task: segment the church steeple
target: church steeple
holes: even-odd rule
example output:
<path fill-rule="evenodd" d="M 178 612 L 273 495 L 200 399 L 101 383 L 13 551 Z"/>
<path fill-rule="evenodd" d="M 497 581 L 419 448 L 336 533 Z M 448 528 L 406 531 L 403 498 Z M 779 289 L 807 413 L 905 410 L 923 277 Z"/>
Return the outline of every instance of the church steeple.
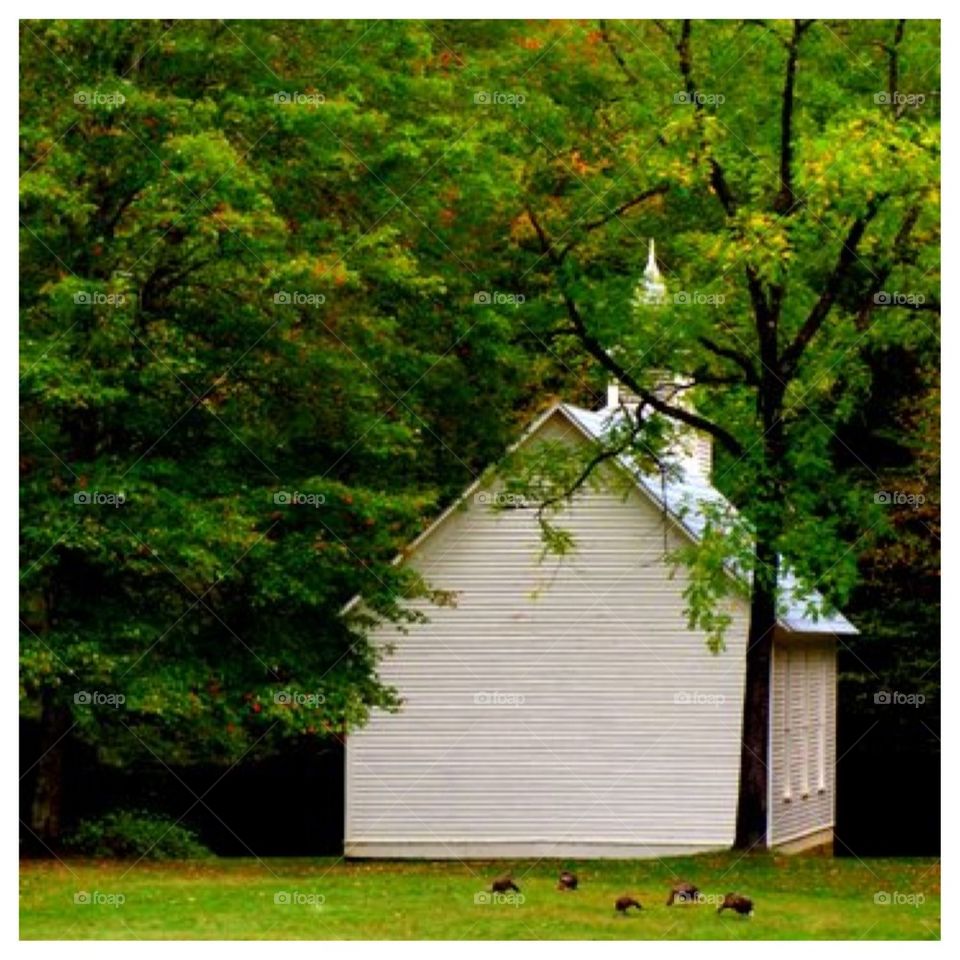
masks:
<path fill-rule="evenodd" d="M 663 302 L 666 290 L 656 260 L 654 239 L 650 237 L 648 259 L 643 276 L 642 302 L 646 304 L 658 304 Z"/>

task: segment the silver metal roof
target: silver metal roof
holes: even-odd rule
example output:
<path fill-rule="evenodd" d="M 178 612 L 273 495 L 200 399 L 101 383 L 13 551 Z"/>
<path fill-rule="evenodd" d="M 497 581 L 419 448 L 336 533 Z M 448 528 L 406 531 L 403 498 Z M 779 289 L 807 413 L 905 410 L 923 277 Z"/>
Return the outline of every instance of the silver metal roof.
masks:
<path fill-rule="evenodd" d="M 633 476 L 639 488 L 679 523 L 696 540 L 701 539 L 707 522 L 702 504 L 711 504 L 731 513 L 737 512 L 731 503 L 704 478 L 690 472 L 682 472 L 678 477 L 663 479 L 660 474 L 650 475 L 639 472 L 628 456 L 620 456 L 621 463 Z M 803 593 L 790 569 L 782 569 L 780 577 L 780 602 L 784 609 L 779 616 L 780 625 L 790 631 L 804 633 L 858 634 L 857 630 L 840 612 L 828 612 L 823 599 L 818 592 Z M 589 437 L 601 441 L 619 415 L 616 410 L 591 411 L 568 404 L 561 404 L 557 407 Z M 734 571 L 738 576 L 749 578 L 747 574 Z"/>

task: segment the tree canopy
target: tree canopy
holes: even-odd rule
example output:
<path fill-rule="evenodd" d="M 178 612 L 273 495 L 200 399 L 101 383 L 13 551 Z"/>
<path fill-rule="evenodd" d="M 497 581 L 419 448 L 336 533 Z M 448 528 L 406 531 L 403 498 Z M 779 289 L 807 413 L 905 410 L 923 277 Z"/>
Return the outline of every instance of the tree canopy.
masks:
<path fill-rule="evenodd" d="M 396 698 L 378 682 L 366 617 L 405 620 L 404 597 L 433 589 L 393 560 L 428 517 L 503 452 L 524 419 L 557 396 L 592 404 L 612 375 L 641 394 L 649 414 L 631 439 L 646 450 L 677 419 L 712 433 L 719 453 L 714 481 L 749 518 L 755 544 L 727 544 L 750 559 L 760 583 L 784 556 L 803 581 L 839 604 L 851 596 L 863 553 L 908 542 L 881 494 L 889 464 L 855 427 L 883 393 L 897 406 L 896 445 L 934 470 L 939 302 L 939 24 L 925 21 L 646 21 L 615 22 L 25 21 L 21 24 L 22 683 L 24 710 L 44 718 L 51 744 L 71 730 L 117 760 L 133 751 L 172 763 L 277 749 L 285 738 L 346 730 Z M 697 554 L 703 588 L 690 598 L 693 621 L 712 629 L 722 554 Z M 661 304 L 635 299 L 652 236 L 667 290 Z M 937 518 L 913 513 L 909 535 L 927 543 Z M 341 617 L 344 602 L 362 594 L 365 616 Z M 665 371 L 678 390 L 662 394 Z"/>

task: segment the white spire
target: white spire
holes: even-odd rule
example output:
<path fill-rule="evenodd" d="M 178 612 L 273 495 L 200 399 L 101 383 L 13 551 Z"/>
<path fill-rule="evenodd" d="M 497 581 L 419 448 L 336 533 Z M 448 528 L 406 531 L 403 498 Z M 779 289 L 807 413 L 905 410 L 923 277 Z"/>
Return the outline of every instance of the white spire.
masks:
<path fill-rule="evenodd" d="M 655 247 L 654 239 L 650 237 L 648 259 L 644 273 L 642 301 L 647 304 L 657 304 L 662 303 L 665 295 L 665 286 L 656 262 Z"/>
<path fill-rule="evenodd" d="M 660 278 L 660 274 L 656 264 L 655 249 L 655 242 L 653 238 L 649 238 L 649 249 L 647 265 L 644 275 L 648 280 L 655 280 Z"/>

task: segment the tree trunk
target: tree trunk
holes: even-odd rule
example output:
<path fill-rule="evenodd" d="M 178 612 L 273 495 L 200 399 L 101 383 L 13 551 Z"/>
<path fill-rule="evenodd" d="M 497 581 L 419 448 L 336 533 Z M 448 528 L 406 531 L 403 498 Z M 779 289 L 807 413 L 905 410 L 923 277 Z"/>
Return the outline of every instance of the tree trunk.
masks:
<path fill-rule="evenodd" d="M 39 748 L 40 754 L 36 767 L 36 776 L 31 813 L 31 830 L 48 850 L 56 849 L 60 841 L 63 782 L 63 770 L 67 736 L 70 726 L 70 713 L 68 708 L 54 699 L 54 695 L 45 691 L 41 710 Z"/>
<path fill-rule="evenodd" d="M 747 643 L 741 746 L 740 779 L 735 844 L 738 849 L 765 848 L 767 837 L 769 769 L 768 765 L 770 714 L 770 672 L 774 632 L 777 624 L 777 599 L 779 576 L 778 534 L 781 528 L 784 493 L 782 471 L 785 455 L 785 439 L 782 415 L 785 381 L 779 371 L 776 334 L 778 318 L 774 312 L 758 317 L 758 331 L 763 362 L 759 399 L 764 431 L 764 467 L 756 499 L 754 565 L 751 593 L 751 612 Z"/>
<path fill-rule="evenodd" d="M 775 572 L 773 577 L 755 574 L 751 600 L 751 616 L 747 643 L 745 688 L 743 706 L 740 770 L 740 781 L 735 846 L 743 850 L 765 845 L 767 833 L 768 803 L 768 758 L 770 711 L 770 670 L 773 636 L 776 624 Z M 758 538 L 755 550 L 757 570 L 778 571 L 776 552 Z"/>

